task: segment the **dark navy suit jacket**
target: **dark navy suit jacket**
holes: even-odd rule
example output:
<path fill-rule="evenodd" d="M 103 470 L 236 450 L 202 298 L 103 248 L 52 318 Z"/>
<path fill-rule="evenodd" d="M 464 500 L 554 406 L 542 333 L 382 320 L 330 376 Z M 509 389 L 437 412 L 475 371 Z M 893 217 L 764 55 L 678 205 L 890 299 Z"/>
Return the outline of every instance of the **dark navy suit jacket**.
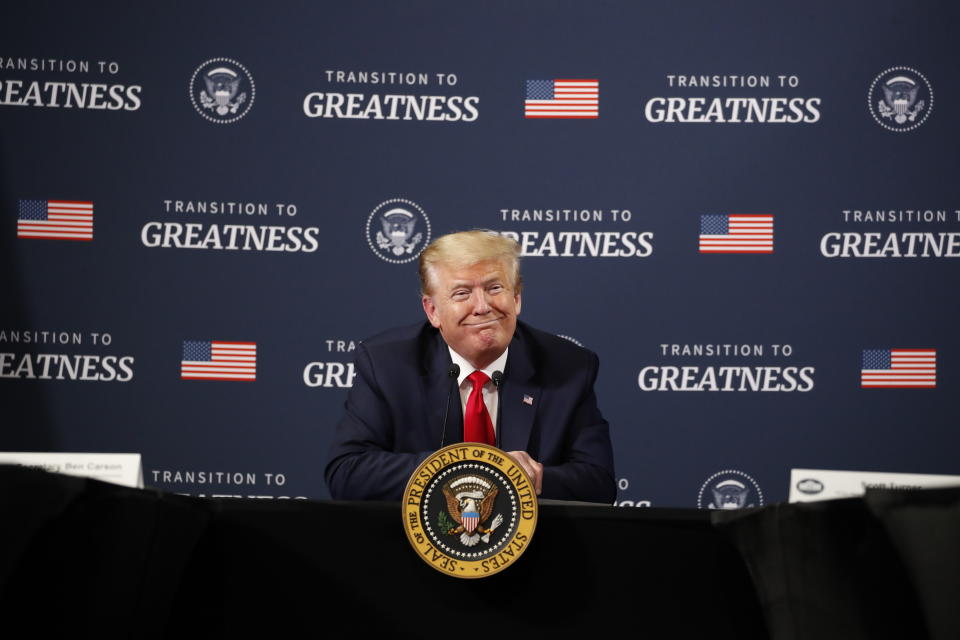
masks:
<path fill-rule="evenodd" d="M 361 343 L 355 355 L 356 376 L 345 405 L 346 412 L 337 427 L 324 476 L 333 499 L 364 500 L 399 500 L 411 473 L 431 453 L 444 445 L 462 441 L 463 423 L 459 392 L 447 374 L 451 363 L 449 351 L 438 330 L 426 323 L 387 331 Z M 597 355 L 570 342 L 518 322 L 510 347 L 500 396 L 500 448 L 506 451 L 524 450 L 544 466 L 541 498 L 612 503 L 616 493 L 608 425 L 598 409 L 593 388 L 598 368 Z M 449 398 L 450 407 L 444 431 L 444 412 Z"/>

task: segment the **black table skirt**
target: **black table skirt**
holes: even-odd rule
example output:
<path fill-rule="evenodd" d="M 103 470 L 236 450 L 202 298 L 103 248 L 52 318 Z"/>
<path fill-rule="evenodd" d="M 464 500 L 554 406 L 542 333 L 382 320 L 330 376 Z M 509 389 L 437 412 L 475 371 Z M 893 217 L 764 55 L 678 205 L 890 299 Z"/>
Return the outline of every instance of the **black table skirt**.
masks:
<path fill-rule="evenodd" d="M 376 632 L 391 637 L 441 638 L 454 635 L 600 638 L 624 634 L 656 638 L 752 639 L 956 638 L 960 584 L 960 491 L 874 493 L 865 499 L 800 505 L 779 505 L 738 513 L 542 504 L 534 541 L 515 566 L 484 580 L 457 580 L 434 570 L 417 557 L 403 534 L 399 504 L 189 498 L 151 490 L 133 490 L 84 479 L 0 465 L 0 623 L 6 628 L 25 623 L 36 633 L 96 633 L 111 637 L 216 637 L 252 631 L 317 636 Z"/>

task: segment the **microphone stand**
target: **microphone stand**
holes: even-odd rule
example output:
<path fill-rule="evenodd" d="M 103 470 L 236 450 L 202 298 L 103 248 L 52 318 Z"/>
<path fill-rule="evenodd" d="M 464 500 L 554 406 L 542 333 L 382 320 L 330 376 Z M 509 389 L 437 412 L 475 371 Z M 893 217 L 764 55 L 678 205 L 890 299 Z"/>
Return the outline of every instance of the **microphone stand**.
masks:
<path fill-rule="evenodd" d="M 497 397 L 498 401 L 497 406 L 497 422 L 495 432 L 495 445 L 499 450 L 501 441 L 501 429 L 503 408 L 502 401 L 502 395 L 503 373 L 499 370 L 493 372 L 491 379 L 497 391 Z"/>
<path fill-rule="evenodd" d="M 450 380 L 450 388 L 448 388 L 448 394 L 444 413 L 440 447 L 438 448 L 443 448 L 445 444 L 445 433 L 447 424 L 447 420 L 450 406 L 450 398 L 453 392 L 453 388 L 455 385 L 460 373 L 460 366 L 452 362 L 447 372 L 447 374 Z"/>

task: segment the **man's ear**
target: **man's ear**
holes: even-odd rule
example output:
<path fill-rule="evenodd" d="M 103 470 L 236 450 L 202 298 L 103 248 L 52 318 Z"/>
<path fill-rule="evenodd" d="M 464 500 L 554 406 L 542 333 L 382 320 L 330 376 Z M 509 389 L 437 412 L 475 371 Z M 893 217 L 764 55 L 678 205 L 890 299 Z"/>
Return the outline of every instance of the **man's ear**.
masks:
<path fill-rule="evenodd" d="M 521 294 L 517 293 L 515 296 L 516 306 L 516 311 L 515 315 L 519 316 L 521 309 Z"/>
<path fill-rule="evenodd" d="M 422 300 L 422 305 L 425 313 L 432 326 L 436 328 L 440 328 L 440 318 L 435 304 L 430 296 L 423 295 Z"/>

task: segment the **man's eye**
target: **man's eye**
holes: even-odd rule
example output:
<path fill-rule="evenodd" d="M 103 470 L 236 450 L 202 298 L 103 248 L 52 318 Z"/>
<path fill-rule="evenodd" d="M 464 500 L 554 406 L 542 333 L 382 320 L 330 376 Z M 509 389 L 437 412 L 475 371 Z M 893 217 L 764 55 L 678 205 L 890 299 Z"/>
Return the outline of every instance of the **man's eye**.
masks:
<path fill-rule="evenodd" d="M 459 300 L 467 298 L 469 296 L 469 292 L 461 290 L 462 291 L 455 291 L 452 296 L 454 300 Z"/>
<path fill-rule="evenodd" d="M 494 284 L 496 285 L 492 285 L 489 289 L 490 292 L 495 293 L 499 292 L 503 289 L 503 285 L 499 284 Z"/>

